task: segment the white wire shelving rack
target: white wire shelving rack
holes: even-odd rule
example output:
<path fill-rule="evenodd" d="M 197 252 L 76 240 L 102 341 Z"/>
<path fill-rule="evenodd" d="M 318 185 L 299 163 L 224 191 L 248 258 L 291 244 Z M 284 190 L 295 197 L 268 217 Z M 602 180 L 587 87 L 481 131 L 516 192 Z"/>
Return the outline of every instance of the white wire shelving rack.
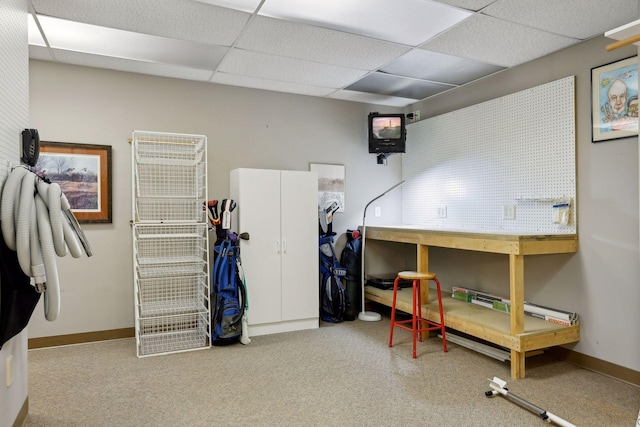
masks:
<path fill-rule="evenodd" d="M 135 324 L 137 355 L 141 357 L 210 348 L 210 305 L 208 227 L 203 205 L 207 198 L 207 136 L 140 131 L 134 131 L 132 141 L 132 224 L 134 276 Z"/>

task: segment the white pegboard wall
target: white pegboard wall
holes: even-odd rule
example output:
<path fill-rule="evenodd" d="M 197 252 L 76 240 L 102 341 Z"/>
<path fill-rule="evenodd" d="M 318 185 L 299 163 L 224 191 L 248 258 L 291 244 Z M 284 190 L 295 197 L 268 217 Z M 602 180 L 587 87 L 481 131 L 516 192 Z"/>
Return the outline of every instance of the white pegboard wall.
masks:
<path fill-rule="evenodd" d="M 402 157 L 403 179 L 408 181 L 403 187 L 403 222 L 407 225 L 438 229 L 535 234 L 576 234 L 575 102 L 574 77 L 570 76 L 556 81 L 408 125 L 406 153 Z M 554 201 L 566 197 L 572 202 L 568 225 L 556 224 L 553 220 Z M 503 211 L 505 207 L 515 209 L 515 219 L 504 219 Z"/>
<path fill-rule="evenodd" d="M 2 165 L 0 169 L 0 184 L 4 183 L 9 171 L 9 162 L 15 165 L 20 163 L 20 139 L 21 131 L 29 126 L 29 65 L 27 27 L 27 2 L 23 0 L 7 0 L 0 3 L 0 53 L 2 57 L 0 64 L 0 112 L 0 161 Z"/>

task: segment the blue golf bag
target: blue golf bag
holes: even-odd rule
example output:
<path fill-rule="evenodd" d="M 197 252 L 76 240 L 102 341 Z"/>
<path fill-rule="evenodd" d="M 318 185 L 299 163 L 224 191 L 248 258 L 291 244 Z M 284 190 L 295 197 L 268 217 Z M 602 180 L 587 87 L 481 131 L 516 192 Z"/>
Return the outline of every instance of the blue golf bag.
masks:
<path fill-rule="evenodd" d="M 347 301 L 345 289 L 342 280 L 346 274 L 346 270 L 339 263 L 334 251 L 333 242 L 334 232 L 327 235 L 321 235 L 319 239 L 319 249 L 320 259 L 319 267 L 320 275 L 320 316 L 323 321 L 334 323 L 342 322 L 345 318 L 345 313 L 347 306 Z"/>
<path fill-rule="evenodd" d="M 215 258 L 212 279 L 211 299 L 212 307 L 212 345 L 218 345 L 232 344 L 240 341 L 242 334 L 242 321 L 245 309 L 246 291 L 238 272 L 239 254 L 239 240 L 226 239 L 217 241 L 215 247 Z"/>

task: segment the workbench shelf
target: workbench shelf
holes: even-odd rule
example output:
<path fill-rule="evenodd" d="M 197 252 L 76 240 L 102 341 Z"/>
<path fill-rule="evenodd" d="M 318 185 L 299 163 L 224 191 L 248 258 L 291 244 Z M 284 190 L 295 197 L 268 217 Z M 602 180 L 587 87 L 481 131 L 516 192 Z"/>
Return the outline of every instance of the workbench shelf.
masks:
<path fill-rule="evenodd" d="M 445 313 L 445 326 L 503 347 L 520 352 L 526 352 L 579 341 L 579 325 L 567 327 L 529 316 L 525 316 L 523 332 L 514 336 L 510 335 L 510 318 L 508 314 L 503 312 L 462 301 L 443 295 L 443 309 Z M 369 286 L 365 286 L 365 299 L 391 307 L 393 290 L 384 290 Z M 439 322 L 436 290 L 429 289 L 429 303 L 422 305 L 422 316 L 429 320 Z M 411 295 L 410 290 L 398 292 L 397 303 L 397 309 L 411 314 Z"/>

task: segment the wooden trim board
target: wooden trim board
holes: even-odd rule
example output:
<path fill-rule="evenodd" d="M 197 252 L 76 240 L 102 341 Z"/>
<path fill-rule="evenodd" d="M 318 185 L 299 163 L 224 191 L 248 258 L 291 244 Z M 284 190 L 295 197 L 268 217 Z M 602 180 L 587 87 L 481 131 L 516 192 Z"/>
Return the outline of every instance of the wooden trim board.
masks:
<path fill-rule="evenodd" d="M 81 333 L 46 337 L 28 339 L 28 349 L 33 349 L 66 345 L 77 344 L 115 339 L 130 338 L 135 336 L 135 330 L 132 326 L 131 328 L 126 328 L 110 330 L 98 331 Z"/>
<path fill-rule="evenodd" d="M 617 379 L 624 382 L 640 387 L 640 372 L 596 358 L 562 347 L 554 347 L 548 350 L 552 357 L 558 360 L 561 360 L 588 370 Z"/>
<path fill-rule="evenodd" d="M 21 427 L 25 425 L 27 420 L 29 411 L 28 396 L 27 396 L 17 416 L 12 425 L 12 427 Z"/>

